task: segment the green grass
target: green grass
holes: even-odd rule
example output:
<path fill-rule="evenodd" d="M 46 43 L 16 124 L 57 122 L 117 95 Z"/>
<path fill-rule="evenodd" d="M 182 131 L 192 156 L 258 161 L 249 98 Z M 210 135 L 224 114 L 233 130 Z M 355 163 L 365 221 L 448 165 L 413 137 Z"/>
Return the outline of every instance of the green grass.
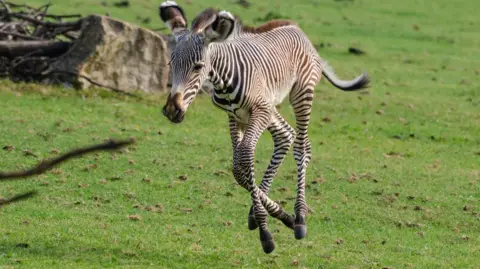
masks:
<path fill-rule="evenodd" d="M 229 1 L 209 0 L 184 4 L 189 17 L 209 5 L 231 10 L 250 24 L 272 11 L 297 20 L 315 44 L 331 44 L 320 49 L 320 54 L 334 66 L 341 77 L 350 78 L 365 69 L 374 78 L 369 94 L 343 93 L 324 82 L 317 87 L 310 133 L 312 143 L 313 159 L 308 171 L 307 201 L 312 211 L 307 220 L 308 234 L 306 240 L 296 241 L 292 232 L 273 219 L 268 222 L 277 244 L 275 253 L 263 255 L 257 233 L 247 230 L 247 217 L 250 201 L 248 193 L 236 185 L 231 174 L 231 152 L 226 115 L 211 104 L 207 96 L 199 96 L 188 112 L 184 123 L 175 126 L 160 114 L 164 96 L 154 96 L 145 101 L 113 97 L 102 91 L 74 92 L 57 88 L 1 82 L 0 146 L 13 145 L 14 151 L 0 150 L 1 171 L 30 167 L 41 159 L 57 155 L 51 150 L 64 152 L 72 148 L 102 141 L 107 138 L 136 137 L 138 143 L 122 152 L 97 154 L 73 160 L 46 174 L 28 180 L 2 182 L 0 196 L 6 197 L 35 188 L 40 192 L 38 197 L 0 209 L 0 268 L 369 268 L 479 268 L 480 260 L 480 40 L 476 10 L 480 8 L 478 1 L 397 1 L 356 0 L 352 1 L 299 1 L 294 5 L 281 1 L 263 1 L 245 10 Z M 104 8 L 98 0 L 66 1 L 54 0 L 52 11 L 59 13 L 103 13 L 109 10 L 112 15 L 135 23 L 138 15 L 152 17 L 151 28 L 161 27 L 156 14 L 159 1 L 136 0 L 130 9 Z M 292 211 L 295 193 L 295 165 L 290 155 L 281 167 L 272 189 L 271 198 L 285 202 L 287 210 Z M 264 134 L 257 149 L 257 181 L 267 165 L 272 147 L 270 135 Z M 347 54 L 347 48 L 354 45 L 368 52 L 361 57 Z M 293 115 L 288 105 L 283 105 L 280 111 L 292 123 Z M 23 150 L 31 150 L 37 157 L 25 156 Z M 141 220 L 129 220 L 130 215 L 139 215 Z M 28 248 L 16 247 L 22 243 L 28 244 Z M 33 0 L 29 4 L 44 2 Z"/>

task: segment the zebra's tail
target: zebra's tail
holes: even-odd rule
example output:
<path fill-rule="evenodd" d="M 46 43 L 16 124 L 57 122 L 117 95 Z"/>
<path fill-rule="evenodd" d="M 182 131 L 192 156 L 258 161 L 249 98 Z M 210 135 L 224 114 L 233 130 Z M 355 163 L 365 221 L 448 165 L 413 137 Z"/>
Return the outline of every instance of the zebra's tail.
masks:
<path fill-rule="evenodd" d="M 322 69 L 322 73 L 327 79 L 331 83 L 336 87 L 344 91 L 354 91 L 366 88 L 369 86 L 370 79 L 366 73 L 362 73 L 361 75 L 357 77 L 352 80 L 342 80 L 337 77 L 332 67 L 328 65 L 327 61 L 321 61 L 320 64 Z"/>

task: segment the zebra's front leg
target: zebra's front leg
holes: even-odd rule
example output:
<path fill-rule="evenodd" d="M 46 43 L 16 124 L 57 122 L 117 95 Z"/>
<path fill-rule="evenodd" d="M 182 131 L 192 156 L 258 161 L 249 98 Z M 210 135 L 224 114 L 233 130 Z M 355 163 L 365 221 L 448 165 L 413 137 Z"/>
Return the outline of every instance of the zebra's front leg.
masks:
<path fill-rule="evenodd" d="M 255 183 L 254 176 L 254 156 L 256 145 L 260 136 L 270 123 L 271 115 L 271 111 L 267 109 L 253 109 L 251 113 L 250 120 L 246 127 L 243 138 L 239 144 L 234 148 L 233 169 L 233 173 L 236 180 L 239 184 L 250 192 L 253 205 L 253 211 L 255 218 L 255 220 L 259 227 L 260 239 L 264 252 L 269 253 L 273 251 L 275 246 L 272 236 L 268 230 L 267 219 L 267 211 L 262 203 L 262 199 L 269 199 L 258 187 Z"/>
<path fill-rule="evenodd" d="M 229 127 L 232 145 L 233 153 L 235 153 L 235 148 L 239 145 L 243 138 L 244 132 L 244 128 L 245 128 L 244 124 L 237 122 L 233 116 L 229 115 Z"/>
<path fill-rule="evenodd" d="M 260 191 L 259 196 L 263 206 L 271 216 L 280 220 L 289 228 L 293 229 L 294 221 L 294 216 L 287 213 L 275 202 L 268 198 L 267 194 L 262 191 Z M 245 125 L 236 121 L 232 116 L 229 116 L 229 126 L 233 151 L 235 155 L 235 150 L 242 140 L 245 132 Z M 271 132 L 275 133 L 274 137 L 280 138 L 284 137 L 280 134 L 281 126 L 287 125 L 293 136 L 287 140 L 292 143 L 295 132 L 274 109 L 272 123 L 267 129 Z M 254 206 L 252 205 L 249 213 L 248 226 L 251 231 L 259 227 L 254 215 Z M 271 166 L 276 165 L 278 169 L 279 164 L 276 160 L 282 159 L 273 157 Z M 284 139 L 282 142 L 275 143 L 277 144 L 279 149 L 285 147 Z M 267 181 L 271 182 L 275 174 L 267 173 L 268 176 Z M 265 176 L 261 183 L 265 185 Z M 266 183 L 266 186 L 270 186 L 271 183 Z M 288 151 L 290 144 L 284 152 Z M 269 171 L 273 170 L 277 168 L 271 168 Z M 267 193 L 269 188 L 265 187 Z M 284 151 L 278 150 L 279 153 Z M 275 149 L 274 153 L 278 151 Z"/>
<path fill-rule="evenodd" d="M 254 144 L 248 139 L 244 139 L 235 149 L 233 164 L 233 173 L 236 180 L 239 184 L 250 192 L 253 205 L 253 211 L 256 223 L 258 224 L 260 232 L 260 239 L 264 253 L 269 253 L 274 250 L 275 246 L 272 236 L 268 230 L 267 219 L 268 214 L 262 203 L 260 196 L 262 193 L 260 189 L 256 186 L 254 178 Z"/>
<path fill-rule="evenodd" d="M 283 161 L 291 146 L 296 136 L 294 129 L 289 125 L 279 113 L 275 109 L 272 121 L 267 129 L 271 133 L 274 144 L 274 148 L 271 160 L 269 166 L 268 166 L 261 183 L 259 187 L 267 197 L 273 180 L 277 173 L 279 167 Z M 255 230 L 258 226 L 255 220 L 253 209 L 253 204 L 248 215 L 248 226 L 250 230 Z M 282 219 L 281 220 L 286 226 L 293 229 L 294 221 L 293 215 Z"/>
<path fill-rule="evenodd" d="M 233 152 L 234 154 L 233 158 L 235 158 L 235 151 L 238 145 L 239 145 L 243 138 L 244 132 L 244 125 L 236 121 L 234 117 L 229 115 L 229 127 L 232 145 Z M 259 227 L 258 226 L 254 215 L 254 206 L 252 203 L 252 205 L 249 212 L 248 219 L 248 226 L 249 230 L 254 230 Z"/>

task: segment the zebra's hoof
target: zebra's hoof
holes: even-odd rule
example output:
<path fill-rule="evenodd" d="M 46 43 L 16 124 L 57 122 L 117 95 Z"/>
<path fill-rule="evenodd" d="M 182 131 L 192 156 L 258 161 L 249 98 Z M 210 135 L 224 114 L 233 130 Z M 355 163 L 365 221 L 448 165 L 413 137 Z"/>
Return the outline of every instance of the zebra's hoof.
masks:
<path fill-rule="evenodd" d="M 268 240 L 270 241 L 261 241 L 262 247 L 264 252 L 267 254 L 272 253 L 275 248 L 275 244 L 273 240 Z"/>
<path fill-rule="evenodd" d="M 255 230 L 258 226 L 257 222 L 256 222 L 253 210 L 253 206 L 252 206 L 249 212 L 248 217 L 248 229 L 251 230 Z"/>
<path fill-rule="evenodd" d="M 294 232 L 295 238 L 299 240 L 299 239 L 303 239 L 306 236 L 307 230 L 304 216 L 298 215 L 297 215 L 295 219 Z"/>
<path fill-rule="evenodd" d="M 293 230 L 294 230 L 295 218 L 294 216 L 290 215 L 288 215 L 288 217 L 284 219 L 281 220 L 285 226 Z"/>
<path fill-rule="evenodd" d="M 302 239 L 306 236 L 307 228 L 306 230 L 306 225 L 295 225 L 294 228 L 294 234 L 296 239 L 298 240 Z"/>
<path fill-rule="evenodd" d="M 260 240 L 262 245 L 263 251 L 267 254 L 272 253 L 275 248 L 275 244 L 273 239 L 271 235 L 268 231 L 264 230 L 262 231 L 261 229 L 260 234 Z"/>

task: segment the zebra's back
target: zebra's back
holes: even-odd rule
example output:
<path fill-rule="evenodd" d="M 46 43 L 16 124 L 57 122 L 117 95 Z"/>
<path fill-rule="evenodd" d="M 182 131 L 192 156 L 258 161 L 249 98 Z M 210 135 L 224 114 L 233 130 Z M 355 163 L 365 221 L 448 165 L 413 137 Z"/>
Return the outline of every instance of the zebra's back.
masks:
<path fill-rule="evenodd" d="M 237 70 L 246 83 L 245 88 L 246 93 L 251 92 L 255 92 L 254 96 L 263 96 L 271 105 L 277 105 L 282 102 L 302 74 L 306 72 L 311 72 L 313 68 L 320 72 L 318 63 L 319 56 L 308 38 L 301 29 L 294 25 L 289 25 L 276 28 L 272 30 L 260 34 L 252 33 L 248 33 L 242 34 L 232 40 L 215 45 L 224 50 L 227 49 L 232 57 L 231 61 L 238 63 Z"/>

